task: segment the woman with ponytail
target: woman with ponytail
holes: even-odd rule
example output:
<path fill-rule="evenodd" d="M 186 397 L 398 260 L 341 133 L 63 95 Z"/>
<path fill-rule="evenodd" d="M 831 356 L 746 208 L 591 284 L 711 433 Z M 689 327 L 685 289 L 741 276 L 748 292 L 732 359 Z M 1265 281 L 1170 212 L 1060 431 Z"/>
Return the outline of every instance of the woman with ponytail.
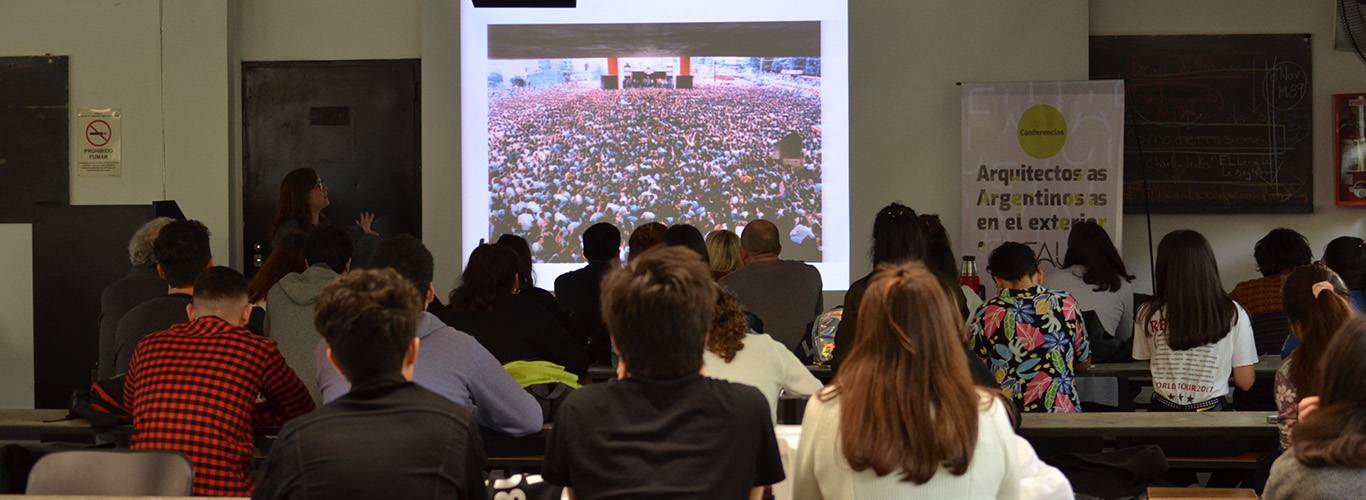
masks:
<path fill-rule="evenodd" d="M 1366 382 L 1366 318 L 1356 316 L 1346 322 L 1324 349 L 1321 365 L 1330 368 L 1322 371 L 1318 395 L 1302 398 L 1299 422 L 1292 431 L 1293 446 L 1275 461 L 1262 498 L 1266 500 L 1299 499 L 1334 500 L 1360 499 L 1366 489 Z"/>
<path fill-rule="evenodd" d="M 1300 345 L 1278 369 L 1275 380 L 1275 399 L 1279 415 L 1280 443 L 1285 450 L 1291 447 L 1291 432 L 1297 421 L 1297 405 L 1301 398 L 1320 395 L 1324 366 L 1321 362 L 1335 333 L 1353 314 L 1348 298 L 1348 289 L 1334 272 L 1321 263 L 1296 268 L 1287 278 L 1283 287 L 1283 302 L 1292 332 L 1299 339 Z"/>

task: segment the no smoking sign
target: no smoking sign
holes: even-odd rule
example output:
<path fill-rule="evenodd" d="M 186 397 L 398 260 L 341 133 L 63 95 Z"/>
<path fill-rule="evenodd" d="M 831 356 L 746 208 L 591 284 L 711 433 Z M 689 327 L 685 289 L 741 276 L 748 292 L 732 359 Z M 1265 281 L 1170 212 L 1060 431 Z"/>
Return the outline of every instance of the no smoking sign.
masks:
<path fill-rule="evenodd" d="M 107 145 L 112 138 L 112 131 L 110 125 L 104 119 L 98 119 L 91 122 L 86 128 L 86 138 L 90 145 L 96 147 L 103 147 Z"/>
<path fill-rule="evenodd" d="M 77 169 L 77 177 L 121 177 L 121 109 L 109 109 L 82 109 L 77 112 L 77 126 L 82 138 L 76 143 Z"/>

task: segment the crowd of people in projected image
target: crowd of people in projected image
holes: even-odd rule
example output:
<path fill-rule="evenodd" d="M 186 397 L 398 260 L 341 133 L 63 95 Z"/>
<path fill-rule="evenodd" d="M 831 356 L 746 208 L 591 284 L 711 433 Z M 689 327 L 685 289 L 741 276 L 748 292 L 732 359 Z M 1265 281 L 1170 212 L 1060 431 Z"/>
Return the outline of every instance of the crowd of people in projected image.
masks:
<path fill-rule="evenodd" d="M 738 229 L 737 223 L 760 218 L 774 221 L 787 236 L 783 246 L 810 260 L 818 260 L 822 238 L 821 201 L 821 102 L 817 89 L 763 83 L 703 85 L 693 89 L 650 89 L 604 90 L 577 83 L 489 90 L 489 169 L 491 234 L 525 234 L 538 262 L 578 262 L 583 258 L 578 232 L 596 221 L 628 228 L 653 221 L 665 224 L 692 224 L 703 230 Z M 801 162 L 780 162 L 774 155 L 775 143 L 794 132 L 801 138 Z"/>

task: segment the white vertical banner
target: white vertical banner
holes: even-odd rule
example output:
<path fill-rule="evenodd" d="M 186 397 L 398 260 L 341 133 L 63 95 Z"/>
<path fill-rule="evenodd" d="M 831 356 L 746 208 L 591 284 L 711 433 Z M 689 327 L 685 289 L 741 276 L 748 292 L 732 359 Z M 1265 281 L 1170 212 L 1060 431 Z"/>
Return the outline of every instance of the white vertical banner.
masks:
<path fill-rule="evenodd" d="M 996 291 L 985 266 L 989 252 L 1005 241 L 1021 242 L 1033 248 L 1045 275 L 1061 268 L 1071 226 L 1084 220 L 1099 223 L 1120 247 L 1124 108 L 1124 89 L 1122 80 L 1072 81 L 962 84 L 963 212 L 961 256 L 976 256 L 980 275 L 989 295 Z"/>

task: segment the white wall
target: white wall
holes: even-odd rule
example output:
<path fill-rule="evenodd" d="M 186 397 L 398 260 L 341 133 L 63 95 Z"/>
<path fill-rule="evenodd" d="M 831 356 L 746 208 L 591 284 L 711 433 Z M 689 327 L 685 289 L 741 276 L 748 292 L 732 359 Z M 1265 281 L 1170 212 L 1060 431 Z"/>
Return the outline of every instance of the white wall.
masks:
<path fill-rule="evenodd" d="M 76 204 L 144 203 L 163 197 L 161 71 L 159 3 L 153 0 L 101 1 L 71 0 L 13 0 L 0 5 L 0 56 L 26 56 L 48 54 L 70 56 L 70 108 L 123 108 L 123 177 L 108 179 L 82 179 L 71 170 L 70 200 Z M 4 224 L 0 226 L 0 294 L 0 381 L 0 407 L 31 407 L 33 403 L 33 327 L 31 226 L 27 224 Z"/>
<path fill-rule="evenodd" d="M 1353 53 L 1332 51 L 1334 27 L 1334 2 L 1330 0 L 1297 1 L 1293 6 L 1279 0 L 1209 0 L 1196 2 L 1181 0 L 1091 0 L 1090 5 L 1090 32 L 1094 35 L 1122 35 L 1311 33 L 1312 37 L 1312 88 L 1314 123 L 1313 137 L 1314 213 L 1298 215 L 1160 215 L 1152 217 L 1153 249 L 1167 232 L 1177 229 L 1193 229 L 1205 235 L 1214 247 L 1225 287 L 1231 290 L 1237 282 L 1258 277 L 1252 255 L 1254 243 L 1272 229 L 1279 227 L 1292 228 L 1306 235 L 1317 257 L 1332 238 L 1344 235 L 1362 236 L 1366 211 L 1361 207 L 1339 207 L 1334 204 L 1333 172 L 1335 168 L 1331 94 L 1366 91 L 1366 67 Z M 1143 292 L 1151 292 L 1146 220 L 1141 215 L 1127 214 L 1124 221 L 1123 255 L 1131 271 L 1139 276 L 1136 289 Z"/>
<path fill-rule="evenodd" d="M 1006 2 L 986 0 L 954 1 L 850 1 L 851 245 L 851 277 L 856 279 L 871 270 L 868 252 L 874 214 L 888 203 L 899 200 L 921 213 L 939 213 L 952 236 L 961 221 L 961 123 L 959 82 L 1046 80 L 1083 80 L 1087 78 L 1087 5 L 1077 0 Z M 826 292 L 826 307 L 843 303 L 843 293 Z"/>

